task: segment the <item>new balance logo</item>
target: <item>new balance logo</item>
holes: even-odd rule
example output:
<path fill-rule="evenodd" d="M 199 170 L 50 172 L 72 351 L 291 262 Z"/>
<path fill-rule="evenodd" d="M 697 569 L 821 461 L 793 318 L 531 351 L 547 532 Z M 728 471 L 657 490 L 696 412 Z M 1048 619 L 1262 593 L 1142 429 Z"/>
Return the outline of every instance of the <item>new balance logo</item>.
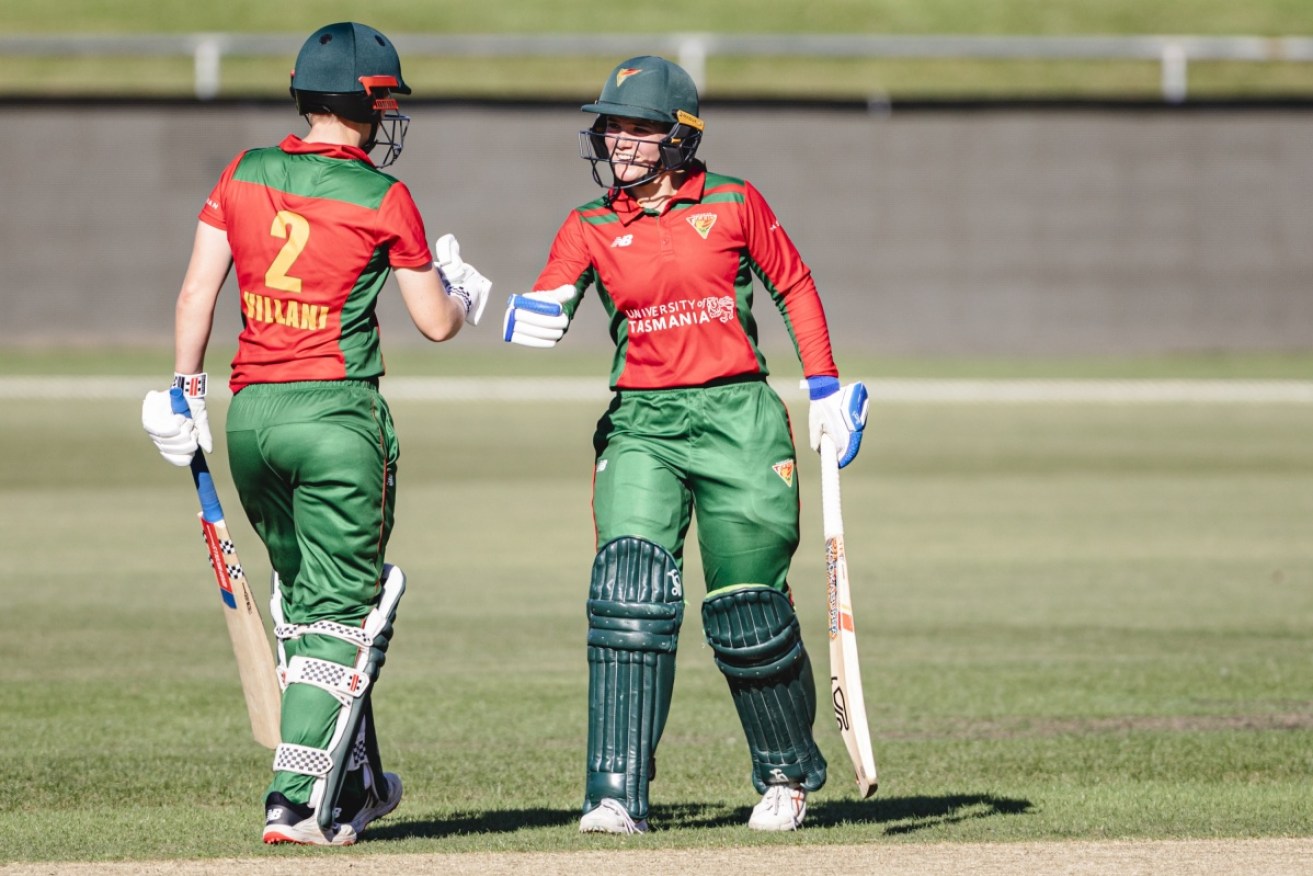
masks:
<path fill-rule="evenodd" d="M 612 248 L 619 247 L 627 247 L 631 245 L 633 241 L 633 234 L 627 234 L 625 235 L 617 236 L 611 244 Z"/>

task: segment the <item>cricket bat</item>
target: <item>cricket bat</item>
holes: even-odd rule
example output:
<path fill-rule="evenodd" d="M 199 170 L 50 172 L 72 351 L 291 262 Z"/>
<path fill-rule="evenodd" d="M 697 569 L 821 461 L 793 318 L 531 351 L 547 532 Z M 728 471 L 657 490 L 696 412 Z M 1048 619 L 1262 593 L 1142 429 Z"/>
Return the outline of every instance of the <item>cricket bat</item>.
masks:
<path fill-rule="evenodd" d="M 832 703 L 838 728 L 855 770 L 856 781 L 861 797 L 868 798 L 877 791 L 878 781 L 863 695 L 844 542 L 839 472 L 836 448 L 829 435 L 822 435 L 820 448 L 823 530 L 826 546 Z"/>
<path fill-rule="evenodd" d="M 224 514 L 202 450 L 198 448 L 191 461 L 191 469 L 201 508 L 198 514 L 211 565 L 214 572 L 225 619 L 234 654 L 254 738 L 257 743 L 271 749 L 277 748 L 280 741 L 280 692 L 276 678 L 272 652 L 266 637 L 265 627 L 225 522 Z M 169 391 L 174 412 L 190 416 L 190 410 L 181 389 L 174 388 Z"/>

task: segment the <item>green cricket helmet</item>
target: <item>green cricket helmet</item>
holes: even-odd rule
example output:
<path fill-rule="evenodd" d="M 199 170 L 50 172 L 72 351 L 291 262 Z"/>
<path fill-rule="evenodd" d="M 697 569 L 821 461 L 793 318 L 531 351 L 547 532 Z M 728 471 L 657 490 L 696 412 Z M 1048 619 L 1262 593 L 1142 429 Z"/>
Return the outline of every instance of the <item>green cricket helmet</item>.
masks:
<path fill-rule="evenodd" d="M 704 124 L 699 117 L 700 105 L 697 89 L 692 77 L 681 67 L 663 58 L 646 55 L 624 60 L 609 75 L 597 100 L 581 107 L 582 111 L 598 114 L 598 119 L 589 129 L 580 132 L 581 157 L 591 162 L 595 181 L 605 187 L 627 188 L 651 181 L 664 172 L 683 168 L 693 160 L 701 140 Z M 669 131 L 660 144 L 661 161 L 641 179 L 626 184 L 603 182 L 597 164 L 611 161 L 606 130 L 608 117 L 640 119 L 669 125 Z"/>
<path fill-rule="evenodd" d="M 363 147 L 367 153 L 377 145 L 381 128 L 388 150 L 379 167 L 390 165 L 401 153 L 410 117 L 399 113 L 394 93 L 411 94 L 402 77 L 398 53 L 390 40 L 374 28 L 354 22 L 341 22 L 321 27 L 306 40 L 298 55 L 291 76 L 290 91 L 300 114 L 332 114 L 355 122 L 371 124 L 371 133 Z"/>

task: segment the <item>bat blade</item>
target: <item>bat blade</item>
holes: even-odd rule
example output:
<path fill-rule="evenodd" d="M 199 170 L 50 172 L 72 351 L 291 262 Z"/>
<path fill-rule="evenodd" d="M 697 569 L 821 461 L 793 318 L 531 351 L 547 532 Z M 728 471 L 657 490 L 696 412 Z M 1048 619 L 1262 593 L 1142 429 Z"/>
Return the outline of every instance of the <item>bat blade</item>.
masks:
<path fill-rule="evenodd" d="M 237 665 L 253 736 L 260 745 L 273 749 L 279 745 L 281 696 L 271 650 L 265 636 L 265 627 L 226 525 L 223 511 L 203 451 L 198 448 L 192 458 L 190 467 L 201 508 L 199 515 L 203 534 L 224 611 L 225 620 Z M 190 417 L 190 407 L 180 387 L 170 389 L 171 408 L 175 413 Z"/>
<path fill-rule="evenodd" d="M 265 636 L 265 627 L 224 520 L 210 521 L 202 514 L 198 515 L 214 572 L 227 628 L 237 665 L 253 736 L 257 743 L 271 749 L 277 748 L 280 741 L 280 697 L 271 650 Z"/>
<path fill-rule="evenodd" d="M 827 566 L 829 579 L 831 692 L 835 719 L 854 768 L 857 785 L 862 798 L 870 797 L 879 787 L 867 720 L 850 596 L 844 544 L 842 536 L 827 539 Z"/>
<path fill-rule="evenodd" d="M 837 458 L 832 440 L 826 435 L 821 444 L 822 478 L 822 500 L 826 556 L 832 704 L 837 725 L 853 766 L 860 795 L 866 799 L 878 789 L 878 776 L 872 748 L 862 685 L 843 531 Z"/>

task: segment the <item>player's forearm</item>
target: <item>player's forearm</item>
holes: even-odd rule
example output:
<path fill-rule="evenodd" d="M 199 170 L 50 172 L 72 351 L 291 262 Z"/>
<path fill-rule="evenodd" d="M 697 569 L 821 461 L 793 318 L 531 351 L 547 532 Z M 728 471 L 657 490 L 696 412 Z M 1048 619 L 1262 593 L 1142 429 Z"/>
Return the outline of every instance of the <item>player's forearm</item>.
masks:
<path fill-rule="evenodd" d="M 802 282 L 783 292 L 779 305 L 791 327 L 804 376 L 837 376 L 838 372 L 834 361 L 827 321 L 822 303 L 810 275 L 806 275 Z"/>
<path fill-rule="evenodd" d="M 207 313 L 190 308 L 184 308 L 180 299 L 177 314 L 177 322 L 175 330 L 175 372 L 182 374 L 195 374 L 205 370 L 204 365 L 205 355 L 212 326 L 212 311 Z"/>
<path fill-rule="evenodd" d="M 444 293 L 436 296 L 429 306 L 410 311 L 412 318 L 420 332 L 431 341 L 440 342 L 454 338 L 464 323 L 464 310 Z"/>
<path fill-rule="evenodd" d="M 175 371 L 184 374 L 193 374 L 203 371 L 205 355 L 212 329 L 218 288 L 222 283 L 222 277 L 215 283 L 214 279 L 199 277 L 190 271 L 177 300 L 175 315 Z"/>
<path fill-rule="evenodd" d="M 458 333 L 464 322 L 464 308 L 457 300 L 446 293 L 436 272 L 431 266 L 423 269 L 397 269 L 393 272 L 401 291 L 403 300 L 414 324 L 421 333 L 430 340 L 439 342 L 451 339 Z"/>

